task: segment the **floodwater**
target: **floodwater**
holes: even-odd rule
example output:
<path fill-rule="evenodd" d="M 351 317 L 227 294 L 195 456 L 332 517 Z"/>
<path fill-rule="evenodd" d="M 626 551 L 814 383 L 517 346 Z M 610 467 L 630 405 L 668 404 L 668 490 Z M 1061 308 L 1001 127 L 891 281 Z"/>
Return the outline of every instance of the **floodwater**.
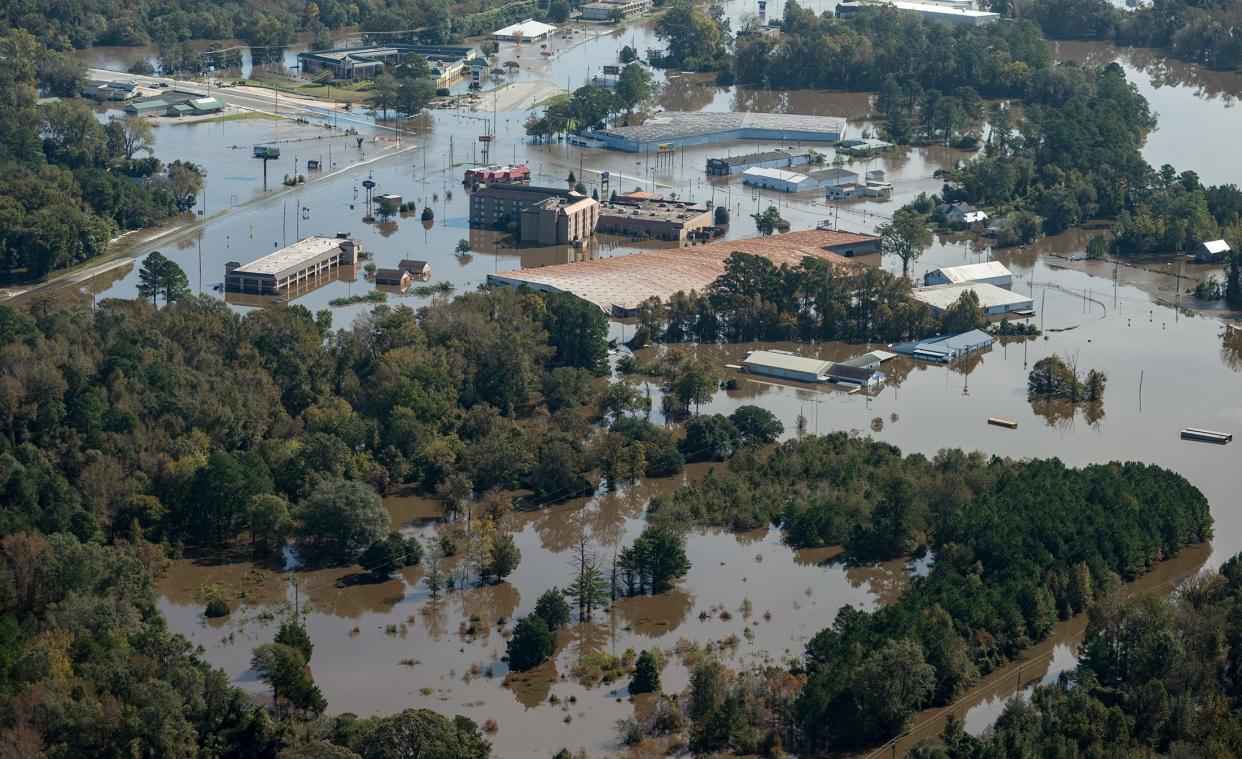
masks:
<path fill-rule="evenodd" d="M 334 712 L 387 713 L 412 705 L 495 720 L 498 757 L 546 757 L 561 745 L 598 753 L 615 750 L 615 720 L 631 715 L 623 681 L 593 688 L 575 682 L 572 668 L 589 651 L 676 650 L 680 638 L 702 644 L 738 637 L 723 649 L 733 665 L 790 657 L 847 602 L 866 609 L 884 603 L 899 593 L 910 570 L 905 561 L 855 568 L 832 563 L 833 549 L 793 552 L 775 531 L 690 533 L 688 551 L 694 568 L 673 592 L 620 601 L 593 622 L 562 632 L 556 660 L 512 688 L 504 685 L 502 624 L 532 609 L 537 595 L 571 576 L 568 551 L 583 529 L 607 559 L 641 530 L 644 505 L 654 493 L 703 474 L 708 467 L 693 465 L 685 477 L 639 483 L 616 492 L 507 517 L 524 558 L 514 575 L 499 586 L 459 590 L 432 600 L 421 583 L 420 567 L 380 584 L 338 584 L 350 569 L 283 572 L 220 555 L 177 561 L 161 584 L 160 606 L 171 627 L 199 645 L 205 660 L 224 669 L 243 689 L 266 692 L 247 667 L 252 648 L 268 640 L 297 593 L 316 647 L 312 669 Z M 1021 250 L 991 251 L 977 243 L 941 238 L 913 265 L 911 273 L 996 257 L 1015 273 L 1014 290 L 1033 295 L 1044 337 L 998 343 L 991 351 L 947 368 L 898 359 L 884 367 L 891 380 L 874 394 L 851 394 L 746 377 L 702 409 L 725 414 L 748 402 L 777 413 L 791 435 L 799 413 L 807 419 L 810 432 L 853 430 L 929 456 L 946 446 L 1016 457 L 1057 456 L 1072 466 L 1113 459 L 1144 460 L 1180 471 L 1208 496 L 1216 520 L 1216 540 L 1158 568 L 1146 582 L 1168 590 L 1165 582 L 1202 565 L 1215 566 L 1242 549 L 1242 517 L 1236 508 L 1236 443 L 1227 447 L 1179 441 L 1177 432 L 1187 425 L 1237 431 L 1242 426 L 1242 330 L 1229 330 L 1220 321 L 1166 304 L 1185 306 L 1184 291 L 1200 273 L 1213 270 L 1184 265 L 1180 273 L 1162 260 L 1139 262 L 1136 266 L 1069 260 L 1081 255 L 1092 232 L 1078 229 Z M 231 146 L 265 142 L 322 128 L 254 121 L 160 127 L 160 157 L 196 155 L 208 169 L 208 212 L 226 205 L 241 206 L 163 251 L 182 263 L 194 288 L 206 292 L 223 279 L 224 262 L 256 258 L 308 234 L 355 233 L 381 267 L 408 257 L 428 259 L 432 280 L 469 290 L 485 280 L 486 273 L 625 254 L 649 244 L 602 236 L 584 249 L 514 246 L 499 233 L 468 229 L 462 165 L 482 160 L 476 137 L 494 119 L 491 161 L 526 160 L 542 184 L 564 183 L 570 170 L 591 189 L 599 188 L 599 171 L 612 171 L 611 190 L 639 186 L 724 205 L 734 212 L 729 239 L 754 235 L 748 214 L 775 203 L 796 230 L 827 221 L 843 229 L 869 231 L 920 192 L 939 192 L 933 173 L 971 154 L 946 148 L 909 149 L 849 165 L 858 172 L 881 168 L 895 186 L 894 198 L 830 204 L 815 196 L 788 196 L 741 187 L 740 178 L 708 180 L 701 171 L 708 155 L 739 154 L 780 144 L 724 144 L 681 151 L 669 165 L 658 165 L 648 155 L 526 144 L 521 130 L 531 104 L 493 113 L 485 104 L 477 110 L 438 111 L 407 124 L 400 144 L 366 143 L 356 156 L 336 157 L 336 137 L 290 149 L 302 161 L 332 144 L 333 159 L 356 162 L 287 192 L 278 188 L 256 198 L 255 176 L 262 167 Z M 1242 131 L 1233 100 L 1242 89 L 1236 79 L 1105 45 L 1060 43 L 1060 55 L 1102 62 L 1116 57 L 1162 119 L 1143 150 L 1152 163 L 1196 170 L 1205 182 L 1237 181 L 1238 162 L 1232 136 Z M 769 110 L 840 115 L 849 119 L 849 134 L 869 128 L 867 95 L 834 92 L 771 92 L 717 87 L 710 77 L 662 73 L 661 106 L 668 109 Z M 503 45 L 499 60 L 520 60 L 521 68 L 506 82 L 545 80 L 573 89 L 612 61 L 622 45 L 657 47 L 650 22 L 615 32 L 581 31 L 551 43 L 554 55 Z M 1015 685 L 1054 675 L 1072 665 L 1082 619 L 1061 624 L 1052 638 L 958 706 L 972 730 L 983 729 Z M 1057 352 L 1110 378 L 1102 407 L 1032 407 L 1025 397 L 1026 372 L 1039 359 Z M 421 536 L 459 528 L 439 521 L 436 506 L 408 492 L 385 499 L 396 529 Z M 366 224 L 364 179 L 434 211 L 435 220 L 423 223 L 416 213 L 377 224 Z M 364 292 L 373 286 L 359 275 L 332 277 L 294 301 L 313 309 L 327 307 L 329 299 Z M 83 287 L 101 297 L 135 295 L 134 267 L 106 272 Z M 229 619 L 204 621 L 203 587 L 219 582 L 234 601 Z M 797 346 L 806 354 L 842 358 L 877 346 Z M 749 346 L 699 346 L 722 364 L 735 363 Z M 679 691 L 687 670 L 674 659 L 662 677 L 666 691 Z M 347 325 L 367 305 L 333 309 L 337 326 Z M 732 2 L 725 6 L 737 29 L 750 4 Z M 1016 431 L 986 425 L 989 416 L 1015 419 Z M 919 719 L 928 735 L 940 730 L 936 712 Z M 416 294 L 390 295 L 390 303 L 426 303 Z M 472 253 L 452 255 L 458 239 L 467 239 Z M 614 322 L 611 332 L 620 338 L 633 327 Z M 263 302 L 230 300 L 241 311 Z M 753 609 L 748 619 L 740 612 L 748 598 Z"/>

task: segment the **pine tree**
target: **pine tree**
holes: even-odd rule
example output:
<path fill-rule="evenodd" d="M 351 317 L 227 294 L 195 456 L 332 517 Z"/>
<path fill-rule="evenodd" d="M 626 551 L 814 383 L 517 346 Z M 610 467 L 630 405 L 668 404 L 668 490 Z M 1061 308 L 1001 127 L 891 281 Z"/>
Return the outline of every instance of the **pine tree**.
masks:
<path fill-rule="evenodd" d="M 151 297 L 153 306 L 157 305 L 157 297 L 160 293 L 161 289 L 160 273 L 169 260 L 158 251 L 154 251 L 145 258 L 140 266 L 137 290 L 140 297 Z"/>
<path fill-rule="evenodd" d="M 636 662 L 634 674 L 628 686 L 628 690 L 631 695 L 643 693 L 657 693 L 661 691 L 659 658 L 649 650 L 641 652 Z"/>

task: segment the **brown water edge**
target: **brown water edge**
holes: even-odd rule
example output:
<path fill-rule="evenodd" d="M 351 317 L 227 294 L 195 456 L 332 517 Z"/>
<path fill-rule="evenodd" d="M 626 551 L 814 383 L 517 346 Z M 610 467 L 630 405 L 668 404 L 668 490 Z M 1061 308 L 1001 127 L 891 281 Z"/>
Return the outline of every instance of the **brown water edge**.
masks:
<path fill-rule="evenodd" d="M 1036 685 L 1054 680 L 1062 672 L 1077 665 L 1077 647 L 1087 627 L 1088 615 L 1083 613 L 1058 622 L 1048 638 L 1023 652 L 1021 656 L 984 677 L 966 694 L 949 706 L 925 710 L 915 717 L 911 728 L 899 738 L 874 749 L 853 755 L 862 759 L 877 759 L 891 755 L 903 755 L 920 742 L 940 734 L 950 713 L 963 721 L 970 732 L 977 733 L 996 721 L 1009 699 L 1019 692 L 1027 692 Z M 1130 595 L 1148 592 L 1163 596 L 1173 592 L 1179 584 L 1202 570 L 1211 553 L 1210 543 L 1202 543 L 1183 550 L 1178 556 L 1160 563 L 1151 571 L 1124 586 L 1124 592 Z"/>

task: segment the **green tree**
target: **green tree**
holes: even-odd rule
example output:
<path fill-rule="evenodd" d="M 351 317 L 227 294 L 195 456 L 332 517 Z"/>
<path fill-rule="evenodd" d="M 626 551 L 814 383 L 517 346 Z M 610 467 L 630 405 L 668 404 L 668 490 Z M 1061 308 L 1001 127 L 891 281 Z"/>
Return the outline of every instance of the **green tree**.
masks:
<path fill-rule="evenodd" d="M 940 321 L 941 331 L 947 334 L 958 334 L 976 329 L 986 329 L 989 322 L 980 304 L 978 296 L 974 290 L 964 290 L 958 298 L 945 309 Z"/>
<path fill-rule="evenodd" d="M 281 550 L 293 528 L 293 524 L 288 503 L 283 497 L 269 493 L 263 493 L 252 496 L 246 509 L 244 520 L 256 551 L 261 554 L 269 554 Z"/>
<path fill-rule="evenodd" d="M 141 297 L 150 297 L 154 306 L 161 295 L 166 305 L 179 301 L 190 294 L 188 279 L 180 266 L 157 251 L 155 251 L 144 258 L 139 270 L 138 293 Z"/>
<path fill-rule="evenodd" d="M 306 628 L 293 617 L 288 617 L 282 621 L 274 638 L 274 643 L 290 647 L 297 651 L 305 662 L 309 663 L 313 653 L 313 643 Z"/>
<path fill-rule="evenodd" d="M 360 566 L 378 580 L 387 580 L 397 571 L 406 565 L 406 554 L 407 550 L 405 541 L 399 533 L 391 532 L 385 538 L 373 542 L 363 551 L 358 560 Z"/>
<path fill-rule="evenodd" d="M 764 236 L 769 236 L 777 232 L 786 232 L 790 227 L 790 223 L 780 216 L 779 210 L 775 205 L 770 205 L 762 213 L 752 214 L 752 217 L 755 221 L 757 231 Z"/>
<path fill-rule="evenodd" d="M 556 647 L 556 636 L 539 616 L 533 614 L 526 616 L 519 620 L 507 645 L 507 651 L 510 669 L 517 672 L 527 671 L 541 664 L 554 654 Z"/>
<path fill-rule="evenodd" d="M 534 615 L 542 619 L 548 628 L 554 631 L 566 626 L 570 620 L 570 608 L 563 594 L 558 588 L 554 587 L 545 591 L 538 599 L 533 611 Z"/>
<path fill-rule="evenodd" d="M 912 208 L 902 207 L 895 212 L 892 221 L 876 227 L 880 237 L 880 248 L 883 255 L 897 256 L 902 261 L 902 277 L 907 276 L 909 264 L 919 258 L 924 250 L 931 242 L 931 233 L 922 215 Z"/>
<path fill-rule="evenodd" d="M 542 381 L 542 395 L 550 410 L 553 411 L 585 405 L 591 401 L 594 389 L 590 371 L 574 366 L 564 366 L 555 368 L 545 374 Z"/>
<path fill-rule="evenodd" d="M 616 381 L 608 384 L 600 395 L 598 403 L 600 416 L 615 424 L 632 413 L 645 412 L 650 412 L 650 399 L 631 383 L 624 381 Z"/>
<path fill-rule="evenodd" d="M 378 74 L 372 82 L 371 95 L 371 102 L 372 108 L 382 111 L 383 118 L 387 118 L 388 111 L 398 107 L 400 99 L 399 83 L 393 75 L 385 71 Z"/>
<path fill-rule="evenodd" d="M 569 3 L 565 0 L 550 0 L 548 7 L 548 16 L 551 21 L 555 23 L 562 23 L 568 20 L 571 11 Z"/>
<path fill-rule="evenodd" d="M 1225 284 L 1225 300 L 1231 309 L 1242 310 L 1242 249 L 1230 254 Z"/>
<path fill-rule="evenodd" d="M 463 716 L 448 718 L 429 709 L 406 709 L 398 713 L 376 719 L 363 730 L 351 747 L 367 759 L 488 759 L 492 756 L 491 743 L 484 738 L 475 722 Z"/>
<path fill-rule="evenodd" d="M 362 482 L 335 479 L 324 481 L 315 488 L 307 499 L 298 505 L 295 514 L 297 525 L 295 533 L 302 546 L 317 558 L 340 564 L 352 563 L 370 545 L 386 537 L 390 529 L 390 519 L 374 490 Z"/>
<path fill-rule="evenodd" d="M 599 375 L 604 373 L 607 367 L 607 318 L 599 308 L 580 298 L 568 293 L 555 293 L 546 297 L 547 310 L 544 319 L 544 327 L 548 333 L 548 342 L 555 351 L 550 363 L 554 366 L 578 367 Z"/>
<path fill-rule="evenodd" d="M 784 431 L 783 425 L 772 412 L 759 406 L 751 405 L 743 405 L 730 414 L 728 418 L 741 434 L 744 443 L 748 445 L 760 445 L 774 443 Z"/>
<path fill-rule="evenodd" d="M 615 85 L 615 91 L 620 101 L 625 108 L 627 117 L 633 109 L 651 97 L 654 91 L 654 82 L 651 72 L 645 67 L 637 63 L 629 63 L 623 67 Z"/>
<path fill-rule="evenodd" d="M 730 222 L 730 215 L 728 209 L 722 205 L 715 208 L 713 221 L 716 226 L 727 226 Z"/>
<path fill-rule="evenodd" d="M 644 650 L 639 655 L 636 661 L 634 674 L 628 686 L 629 693 L 633 695 L 644 693 L 659 693 L 661 689 L 659 656 L 650 650 Z"/>
<path fill-rule="evenodd" d="M 657 39 L 667 42 L 666 62 L 672 67 L 680 67 L 689 62 L 712 61 L 722 52 L 723 42 L 720 26 L 713 18 L 686 0 L 674 0 L 665 6 L 665 10 L 656 25 L 655 32 Z"/>
<path fill-rule="evenodd" d="M 897 735 L 906 727 L 913 716 L 926 702 L 932 691 L 935 679 L 935 670 L 925 661 L 923 653 L 916 642 L 908 640 L 893 640 L 868 655 L 855 672 L 850 687 L 868 736 Z"/>
<path fill-rule="evenodd" d="M 315 717 L 322 713 L 326 707 L 326 701 L 310 676 L 305 659 L 297 649 L 287 645 L 273 643 L 259 646 L 254 651 L 250 666 L 258 673 L 260 678 L 272 688 L 274 700 L 279 710 Z"/>
<path fill-rule="evenodd" d="M 686 425 L 686 436 L 681 445 L 682 451 L 688 461 L 722 461 L 730 457 L 742 444 L 743 438 L 737 427 L 725 416 L 717 414 L 694 416 Z"/>
<path fill-rule="evenodd" d="M 498 534 L 492 539 L 482 573 L 490 582 L 499 582 L 511 574 L 517 567 L 521 559 L 521 553 L 513 537 L 507 534 Z"/>

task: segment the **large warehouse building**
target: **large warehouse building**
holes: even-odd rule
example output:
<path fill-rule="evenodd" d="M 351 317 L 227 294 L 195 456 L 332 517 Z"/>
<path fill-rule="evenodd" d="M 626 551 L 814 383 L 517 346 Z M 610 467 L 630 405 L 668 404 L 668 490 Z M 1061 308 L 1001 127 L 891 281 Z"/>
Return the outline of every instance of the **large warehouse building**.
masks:
<path fill-rule="evenodd" d="M 585 137 L 606 147 L 631 152 L 670 150 L 688 145 L 743 140 L 798 144 L 802 142 L 839 142 L 844 135 L 846 120 L 838 117 L 752 112 L 667 112 L 656 113 L 639 126 L 623 126 L 585 132 Z"/>
<path fill-rule="evenodd" d="M 980 282 L 995 285 L 999 287 L 1008 287 L 1012 285 L 1013 275 L 1004 265 L 997 261 L 987 261 L 978 263 L 939 268 L 926 273 L 924 277 L 924 285 L 931 286 L 945 284 L 959 284 L 975 282 Z"/>
<path fill-rule="evenodd" d="M 641 252 L 604 259 L 505 272 L 488 276 L 488 284 L 526 287 L 547 292 L 569 292 L 595 304 L 607 313 L 619 316 L 634 315 L 643 301 L 654 296 L 666 300 L 678 292 L 703 291 L 725 272 L 726 262 L 734 251 L 766 257 L 777 265 L 797 266 L 805 256 L 826 260 L 842 273 L 862 271 L 863 265 L 847 257 L 877 251 L 879 238 L 869 235 L 817 229 L 779 235 L 717 242 L 685 248 Z"/>

